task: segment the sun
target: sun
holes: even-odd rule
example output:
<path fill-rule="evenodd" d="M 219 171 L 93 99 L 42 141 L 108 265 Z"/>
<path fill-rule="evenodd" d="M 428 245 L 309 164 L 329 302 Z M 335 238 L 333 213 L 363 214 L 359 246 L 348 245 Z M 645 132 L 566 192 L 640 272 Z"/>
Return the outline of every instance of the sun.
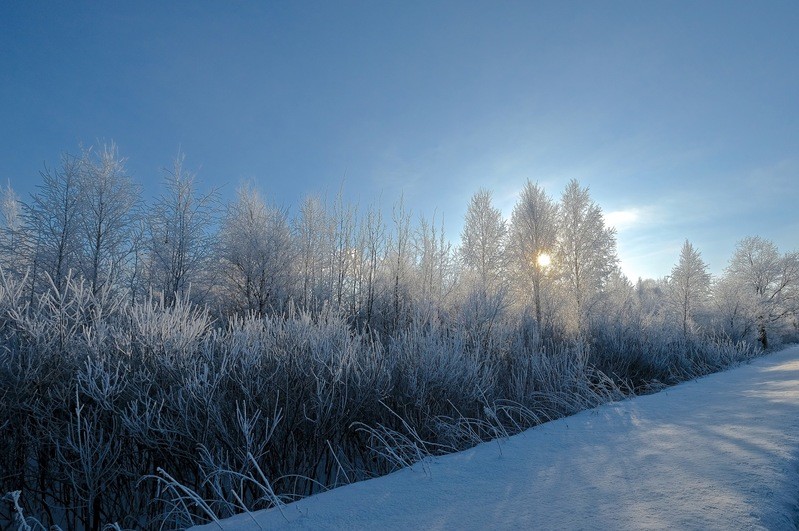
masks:
<path fill-rule="evenodd" d="M 549 254 L 545 253 L 542 253 L 538 255 L 537 259 L 537 263 L 540 267 L 544 268 L 548 267 L 551 263 L 551 258 Z"/>

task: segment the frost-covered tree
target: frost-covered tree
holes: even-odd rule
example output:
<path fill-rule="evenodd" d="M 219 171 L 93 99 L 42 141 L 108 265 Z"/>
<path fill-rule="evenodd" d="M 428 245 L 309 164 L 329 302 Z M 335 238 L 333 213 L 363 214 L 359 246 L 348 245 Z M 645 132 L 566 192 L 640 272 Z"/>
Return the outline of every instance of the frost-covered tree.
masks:
<path fill-rule="evenodd" d="M 167 303 L 172 303 L 176 297 L 184 297 L 192 289 L 195 296 L 203 290 L 197 286 L 202 285 L 209 273 L 214 239 L 212 232 L 215 194 L 201 195 L 196 188 L 194 175 L 183 168 L 184 156 L 180 153 L 175 159 L 173 169 L 165 174 L 165 192 L 156 201 L 149 213 L 146 229 L 147 283 L 151 289 L 162 294 Z"/>
<path fill-rule="evenodd" d="M 638 288 L 631 283 L 618 266 L 612 271 L 607 280 L 603 290 L 597 301 L 591 324 L 591 333 L 593 337 L 613 337 L 618 338 L 630 334 L 637 326 L 639 330 L 644 323 L 639 298 Z"/>
<path fill-rule="evenodd" d="M 572 180 L 567 186 L 562 196 L 558 212 L 558 232 L 557 245 L 554 262 L 565 289 L 565 295 L 570 306 L 574 329 L 580 332 L 595 299 L 602 289 L 610 274 L 614 271 L 617 261 L 616 250 L 615 229 L 605 226 L 601 209 L 590 197 L 588 188 L 581 187 L 577 180 Z"/>
<path fill-rule="evenodd" d="M 491 192 L 482 188 L 472 196 L 467 209 L 463 229 L 461 235 L 460 256 L 464 266 L 469 275 L 468 281 L 477 283 L 477 288 L 492 293 L 500 288 L 505 266 L 504 262 L 507 228 L 499 209 L 493 206 Z"/>
<path fill-rule="evenodd" d="M 728 272 L 715 280 L 712 285 L 712 297 L 710 303 L 711 309 L 711 320 L 713 329 L 723 336 L 733 341 L 739 341 L 749 338 L 755 326 L 756 307 L 751 296 L 748 296 L 750 289 L 744 285 L 741 279 Z"/>
<path fill-rule="evenodd" d="M 304 199 L 299 209 L 299 214 L 293 221 L 293 239 L 297 258 L 296 265 L 298 281 L 298 288 L 300 293 L 298 301 L 302 307 L 309 310 L 320 308 L 323 297 L 322 289 L 323 275 L 323 258 L 331 243 L 326 236 L 326 228 L 329 224 L 328 217 L 323 201 L 319 197 L 309 196 Z"/>
<path fill-rule="evenodd" d="M 329 275 L 330 299 L 338 308 L 353 310 L 355 305 L 355 293 L 357 289 L 357 277 L 358 272 L 355 267 L 358 253 L 355 244 L 357 211 L 356 207 L 344 201 L 343 190 L 340 190 L 333 205 L 330 219 L 329 232 L 329 241 L 333 244 L 330 248 L 327 270 Z"/>
<path fill-rule="evenodd" d="M 510 235 L 507 253 L 512 265 L 512 273 L 517 291 L 522 289 L 524 294 L 532 294 L 536 319 L 540 327 L 543 317 L 543 294 L 548 278 L 548 265 L 541 257 L 548 257 L 554 252 L 556 241 L 557 206 L 539 185 L 532 183 L 528 180 L 522 190 L 518 201 L 514 207 L 511 218 Z"/>
<path fill-rule="evenodd" d="M 687 336 L 693 323 L 695 312 L 707 302 L 710 288 L 711 276 L 705 263 L 702 259 L 700 254 L 687 239 L 682 248 L 678 263 L 674 267 L 669 278 L 669 301 L 679 318 L 684 336 Z"/>
<path fill-rule="evenodd" d="M 667 279 L 663 278 L 659 279 L 645 279 L 639 278 L 635 286 L 635 303 L 639 318 L 643 323 L 662 325 L 668 318 L 667 308 L 665 302 L 668 291 L 668 286 Z"/>
<path fill-rule="evenodd" d="M 755 314 L 755 322 L 758 340 L 763 348 L 769 348 L 768 328 L 779 323 L 794 313 L 797 303 L 797 290 L 799 282 L 799 253 L 780 254 L 776 244 L 760 237 L 748 237 L 738 243 L 736 250 L 727 269 L 727 274 L 735 279 L 744 290 L 744 295 L 754 304 Z"/>
<path fill-rule="evenodd" d="M 433 222 L 429 222 L 424 217 L 420 217 L 418 225 L 413 235 L 413 241 L 416 257 L 416 272 L 414 284 L 415 290 L 414 294 L 417 301 L 421 301 L 426 306 L 433 306 L 441 309 L 445 304 L 445 300 L 452 289 L 452 259 L 451 247 L 444 234 L 443 216 L 439 227 Z"/>
<path fill-rule="evenodd" d="M 32 194 L 30 202 L 23 205 L 23 217 L 30 234 L 28 240 L 31 272 L 30 285 L 32 294 L 49 288 L 49 282 L 45 280 L 48 276 L 58 291 L 63 291 L 70 272 L 79 268 L 80 235 L 81 193 L 80 186 L 81 174 L 85 161 L 80 157 L 64 154 L 59 168 L 51 169 L 47 167 L 40 173 L 43 181 L 38 187 L 38 191 Z"/>
<path fill-rule="evenodd" d="M 132 257 L 136 249 L 139 212 L 140 190 L 127 173 L 123 161 L 119 156 L 116 147 L 113 143 L 96 152 L 90 149 L 83 152 L 79 183 L 81 200 L 77 218 L 80 237 L 79 260 L 81 272 L 95 294 L 106 287 L 119 287 L 124 276 L 132 274 Z"/>
<path fill-rule="evenodd" d="M 367 328 L 371 328 L 372 324 L 379 285 L 378 280 L 379 266 L 384 262 L 386 249 L 386 227 L 379 208 L 370 208 L 359 228 L 359 246 L 361 250 L 361 267 L 363 282 L 363 287 L 361 291 L 362 299 L 360 307 L 363 323 Z"/>
<path fill-rule="evenodd" d="M 24 240 L 22 212 L 22 205 L 18 196 L 9 183 L 0 192 L 0 268 L 6 273 L 20 274 L 24 272 Z"/>
<path fill-rule="evenodd" d="M 391 316 L 389 320 L 395 329 L 408 320 L 411 305 L 410 292 L 410 282 L 412 267 L 411 232 L 410 228 L 411 212 L 405 208 L 404 197 L 401 197 L 398 203 L 394 205 L 392 217 L 394 227 L 394 231 L 388 242 L 388 266 L 387 270 L 390 293 L 390 309 L 387 313 Z"/>
<path fill-rule="evenodd" d="M 219 245 L 222 277 L 226 279 L 226 291 L 229 296 L 228 304 L 237 311 L 251 311 L 262 316 L 267 310 L 281 308 L 291 295 L 293 264 L 293 253 L 290 230 L 285 210 L 268 206 L 253 188 L 246 186 L 239 189 L 236 200 L 229 206 L 219 234 Z"/>

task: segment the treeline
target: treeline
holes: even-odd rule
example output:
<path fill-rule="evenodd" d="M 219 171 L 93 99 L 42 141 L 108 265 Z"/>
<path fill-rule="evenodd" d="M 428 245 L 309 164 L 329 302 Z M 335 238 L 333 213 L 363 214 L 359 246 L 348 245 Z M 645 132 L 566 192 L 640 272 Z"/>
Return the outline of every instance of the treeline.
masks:
<path fill-rule="evenodd" d="M 45 168 L 38 191 L 22 201 L 7 187 L 0 209 L 0 449 L 1 523 L 57 525 L 67 529 L 98 529 L 114 521 L 119 528 L 179 528 L 250 509 L 280 505 L 283 501 L 414 463 L 425 456 L 455 450 L 633 393 L 646 392 L 748 359 L 762 347 L 797 338 L 799 255 L 780 253 L 772 243 L 757 237 L 740 241 L 722 278 L 712 278 L 698 251 L 687 241 L 669 278 L 631 282 L 618 269 L 615 237 L 586 188 L 572 180 L 556 202 L 535 184 L 527 182 L 508 221 L 482 189 L 471 198 L 459 245 L 448 243 L 440 221 L 415 216 L 398 200 L 387 219 L 378 205 L 363 210 L 338 198 L 308 197 L 294 213 L 266 202 L 253 188 L 243 187 L 233 202 L 223 207 L 213 193 L 202 195 L 180 156 L 164 178 L 163 193 L 148 206 L 114 146 L 64 156 L 58 168 Z"/>
<path fill-rule="evenodd" d="M 0 203 L 0 266 L 5 274 L 23 279 L 29 302 L 51 290 L 63 292 L 68 276 L 85 281 L 93 294 L 108 292 L 133 304 L 151 295 L 169 305 L 181 297 L 208 308 L 221 321 L 236 314 L 282 315 L 290 309 L 316 314 L 324 308 L 342 311 L 354 328 L 390 335 L 416 319 L 435 316 L 455 322 L 466 316 L 490 327 L 492 320 L 530 312 L 541 329 L 556 338 L 577 336 L 596 320 L 627 306 L 646 319 L 660 319 L 666 328 L 676 323 L 684 335 L 701 331 L 724 335 L 735 341 L 757 338 L 765 348 L 771 335 L 781 338 L 796 331 L 798 253 L 781 254 L 771 242 L 756 237 L 741 240 L 722 278 L 712 279 L 698 251 L 687 241 L 669 278 L 630 283 L 617 266 L 615 231 L 605 225 L 601 209 L 577 181 L 570 182 L 557 202 L 535 183 L 525 183 L 509 221 L 493 206 L 490 191 L 480 189 L 470 201 L 459 246 L 445 238 L 443 222 L 412 213 L 399 198 L 386 220 L 380 204 L 364 208 L 344 202 L 343 197 L 307 197 L 292 216 L 287 209 L 266 202 L 252 186 L 241 187 L 231 204 L 221 205 L 215 193 L 202 194 L 180 155 L 164 176 L 162 192 L 151 204 L 144 204 L 141 188 L 125 170 L 125 163 L 113 145 L 64 155 L 59 166 L 41 171 L 42 181 L 30 198 L 20 201 L 9 185 Z"/>

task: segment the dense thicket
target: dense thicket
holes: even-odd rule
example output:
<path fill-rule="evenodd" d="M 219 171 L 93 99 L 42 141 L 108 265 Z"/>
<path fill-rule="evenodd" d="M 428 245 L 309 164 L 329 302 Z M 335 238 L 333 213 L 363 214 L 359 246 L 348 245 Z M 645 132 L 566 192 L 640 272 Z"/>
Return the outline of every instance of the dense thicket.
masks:
<path fill-rule="evenodd" d="M 60 167 L 44 170 L 38 192 L 22 202 L 8 186 L 0 203 L 0 449 L 0 524 L 50 524 L 69 529 L 97 529 L 114 521 L 122 528 L 178 528 L 245 510 L 279 505 L 285 500 L 415 463 L 426 456 L 456 450 L 632 393 L 646 392 L 748 359 L 762 348 L 797 336 L 798 255 L 780 254 L 773 244 L 756 237 L 741 241 L 723 277 L 713 280 L 698 251 L 687 241 L 669 278 L 632 283 L 617 268 L 615 237 L 586 188 L 572 180 L 557 203 L 532 182 L 525 186 L 510 220 L 504 220 L 485 189 L 471 200 L 459 247 L 450 245 L 438 220 L 414 217 L 399 200 L 387 220 L 378 206 L 362 210 L 338 198 L 306 198 L 296 213 L 268 203 L 251 187 L 243 187 L 230 205 L 220 206 L 213 194 L 201 194 L 181 156 L 165 177 L 164 192 L 148 207 L 113 147 L 64 156 Z"/>

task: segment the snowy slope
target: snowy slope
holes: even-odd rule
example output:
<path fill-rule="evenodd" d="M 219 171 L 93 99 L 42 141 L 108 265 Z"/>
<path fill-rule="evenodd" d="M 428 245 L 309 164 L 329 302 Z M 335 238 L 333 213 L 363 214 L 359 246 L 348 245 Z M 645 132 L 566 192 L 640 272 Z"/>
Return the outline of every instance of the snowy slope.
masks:
<path fill-rule="evenodd" d="M 799 494 L 799 347 L 792 347 L 736 369 L 673 387 L 659 393 L 609 405 L 537 427 L 501 443 L 488 443 L 380 478 L 346 486 L 284 506 L 283 514 L 275 509 L 224 520 L 221 527 L 226 530 L 289 529 L 479 529 L 796 529 Z M 220 529 L 215 523 L 201 529 Z"/>

